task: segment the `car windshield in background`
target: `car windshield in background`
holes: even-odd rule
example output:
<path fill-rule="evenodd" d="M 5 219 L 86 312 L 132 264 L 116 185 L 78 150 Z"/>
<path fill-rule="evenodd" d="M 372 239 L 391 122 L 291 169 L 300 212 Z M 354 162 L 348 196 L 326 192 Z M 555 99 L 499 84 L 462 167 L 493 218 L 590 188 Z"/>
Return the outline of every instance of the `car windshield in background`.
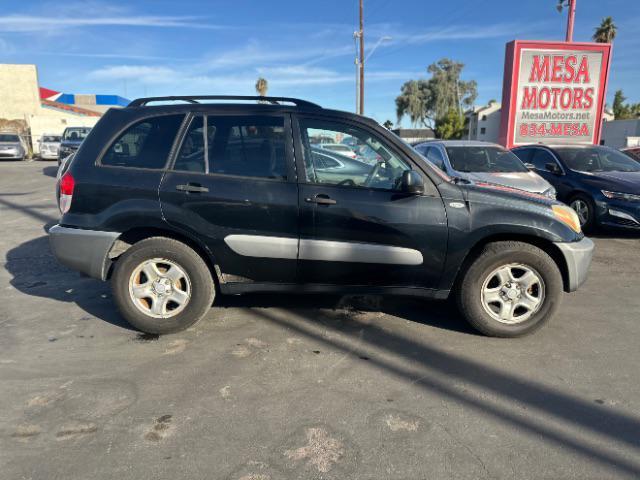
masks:
<path fill-rule="evenodd" d="M 20 141 L 18 135 L 8 134 L 0 134 L 0 142 L 10 142 L 14 143 Z"/>
<path fill-rule="evenodd" d="M 42 139 L 43 142 L 50 143 L 56 143 L 61 141 L 61 137 L 59 136 L 43 136 Z"/>
<path fill-rule="evenodd" d="M 499 147 L 487 146 L 448 146 L 446 149 L 450 162 L 454 170 L 461 172 L 494 173 L 500 173 L 527 172 L 528 170 L 519 158 L 512 153 Z"/>
<path fill-rule="evenodd" d="M 576 171 L 595 173 L 596 172 L 636 172 L 640 171 L 640 164 L 624 154 L 612 149 L 592 147 L 593 148 L 570 148 L 568 147 L 555 149 L 569 169 Z"/>
<path fill-rule="evenodd" d="M 84 139 L 89 133 L 91 129 L 89 128 L 73 128 L 71 129 L 67 129 L 64 134 L 64 140 L 79 141 Z"/>

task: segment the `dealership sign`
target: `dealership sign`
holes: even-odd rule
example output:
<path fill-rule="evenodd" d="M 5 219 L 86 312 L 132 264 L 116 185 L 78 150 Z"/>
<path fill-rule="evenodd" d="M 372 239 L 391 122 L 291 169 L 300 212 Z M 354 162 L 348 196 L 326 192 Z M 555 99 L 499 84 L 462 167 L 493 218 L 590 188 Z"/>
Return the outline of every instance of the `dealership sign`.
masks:
<path fill-rule="evenodd" d="M 510 148 L 517 145 L 535 143 L 590 144 L 599 143 L 608 73 L 611 46 L 607 44 L 587 43 L 558 43 L 535 41 L 513 41 L 507 44 L 506 51 L 501 126 L 501 143 Z"/>

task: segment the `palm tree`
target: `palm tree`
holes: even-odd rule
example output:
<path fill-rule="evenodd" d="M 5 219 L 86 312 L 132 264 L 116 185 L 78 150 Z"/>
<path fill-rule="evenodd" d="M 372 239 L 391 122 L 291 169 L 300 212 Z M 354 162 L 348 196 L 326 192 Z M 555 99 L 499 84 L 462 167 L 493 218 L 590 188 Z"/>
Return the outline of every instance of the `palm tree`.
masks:
<path fill-rule="evenodd" d="M 612 17 L 605 17 L 602 21 L 599 27 L 596 28 L 593 36 L 593 40 L 598 43 L 612 43 L 615 37 L 617 32 L 617 28 L 613 21 Z"/>
<path fill-rule="evenodd" d="M 260 76 L 256 82 L 255 86 L 256 92 L 257 92 L 259 96 L 265 96 L 267 95 L 268 87 L 268 81 Z"/>

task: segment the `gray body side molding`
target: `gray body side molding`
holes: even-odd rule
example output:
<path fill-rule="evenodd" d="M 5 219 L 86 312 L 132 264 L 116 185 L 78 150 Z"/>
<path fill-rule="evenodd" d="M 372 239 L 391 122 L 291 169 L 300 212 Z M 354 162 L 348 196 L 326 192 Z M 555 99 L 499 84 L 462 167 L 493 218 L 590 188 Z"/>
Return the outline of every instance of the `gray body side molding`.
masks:
<path fill-rule="evenodd" d="M 229 235 L 223 240 L 236 254 L 253 257 L 294 259 L 319 261 L 411 265 L 421 265 L 423 261 L 422 253 L 417 250 L 401 247 L 366 243 L 303 239 L 299 240 L 294 238 L 246 235 Z"/>
<path fill-rule="evenodd" d="M 114 243 L 121 234 L 116 232 L 97 231 L 63 227 L 58 224 L 49 229 L 49 238 L 51 249 L 55 257 L 64 265 L 96 279 L 106 280 L 108 263 L 106 258 Z"/>

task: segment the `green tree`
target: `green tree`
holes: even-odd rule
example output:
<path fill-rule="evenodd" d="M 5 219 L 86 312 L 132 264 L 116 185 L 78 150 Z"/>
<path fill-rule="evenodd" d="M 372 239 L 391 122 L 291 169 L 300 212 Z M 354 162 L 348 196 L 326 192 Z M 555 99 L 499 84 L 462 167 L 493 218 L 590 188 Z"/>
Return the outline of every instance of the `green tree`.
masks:
<path fill-rule="evenodd" d="M 633 119 L 640 117 L 640 103 L 632 104 L 624 103 L 627 99 L 624 95 L 622 90 L 617 90 L 614 95 L 613 110 L 614 116 L 616 120 Z"/>
<path fill-rule="evenodd" d="M 425 80 L 411 80 L 404 83 L 401 89 L 401 94 L 395 99 L 396 105 L 397 121 L 398 125 L 406 114 L 409 117 L 412 124 L 415 128 L 419 123 L 424 126 L 427 126 L 435 120 L 431 117 L 433 98 L 433 94 L 430 88 L 429 82 Z"/>
<path fill-rule="evenodd" d="M 267 95 L 268 87 L 268 81 L 261 77 L 256 81 L 255 88 L 255 89 L 259 96 L 265 96 Z"/>
<path fill-rule="evenodd" d="M 393 127 L 393 122 L 389 119 L 383 123 L 383 126 L 389 130 L 391 130 Z"/>
<path fill-rule="evenodd" d="M 612 43 L 616 36 L 617 28 L 613 21 L 612 17 L 607 17 L 602 20 L 600 26 L 596 28 L 593 36 L 593 40 L 598 43 Z"/>
<path fill-rule="evenodd" d="M 472 106 L 477 96 L 477 83 L 475 80 L 469 81 L 464 81 L 460 80 L 461 73 L 464 67 L 463 63 L 444 58 L 432 64 L 428 67 L 428 71 L 433 77 L 430 79 L 431 87 L 434 93 L 435 103 L 435 118 L 440 118 L 447 115 L 450 110 L 454 109 L 461 113 L 463 109 Z"/>
<path fill-rule="evenodd" d="M 401 94 L 396 99 L 396 109 L 399 123 L 405 115 L 409 116 L 413 125 L 420 123 L 425 126 L 434 126 L 437 119 L 446 117 L 451 108 L 461 114 L 463 109 L 472 106 L 477 96 L 477 81 L 463 81 L 459 79 L 465 64 L 444 58 L 430 65 L 427 69 L 431 76 L 428 80 L 411 80 L 402 85 Z"/>
<path fill-rule="evenodd" d="M 446 139 L 461 139 L 464 133 L 465 125 L 464 117 L 455 108 L 451 108 L 445 115 L 437 119 L 435 125 L 435 131 L 437 138 Z"/>

